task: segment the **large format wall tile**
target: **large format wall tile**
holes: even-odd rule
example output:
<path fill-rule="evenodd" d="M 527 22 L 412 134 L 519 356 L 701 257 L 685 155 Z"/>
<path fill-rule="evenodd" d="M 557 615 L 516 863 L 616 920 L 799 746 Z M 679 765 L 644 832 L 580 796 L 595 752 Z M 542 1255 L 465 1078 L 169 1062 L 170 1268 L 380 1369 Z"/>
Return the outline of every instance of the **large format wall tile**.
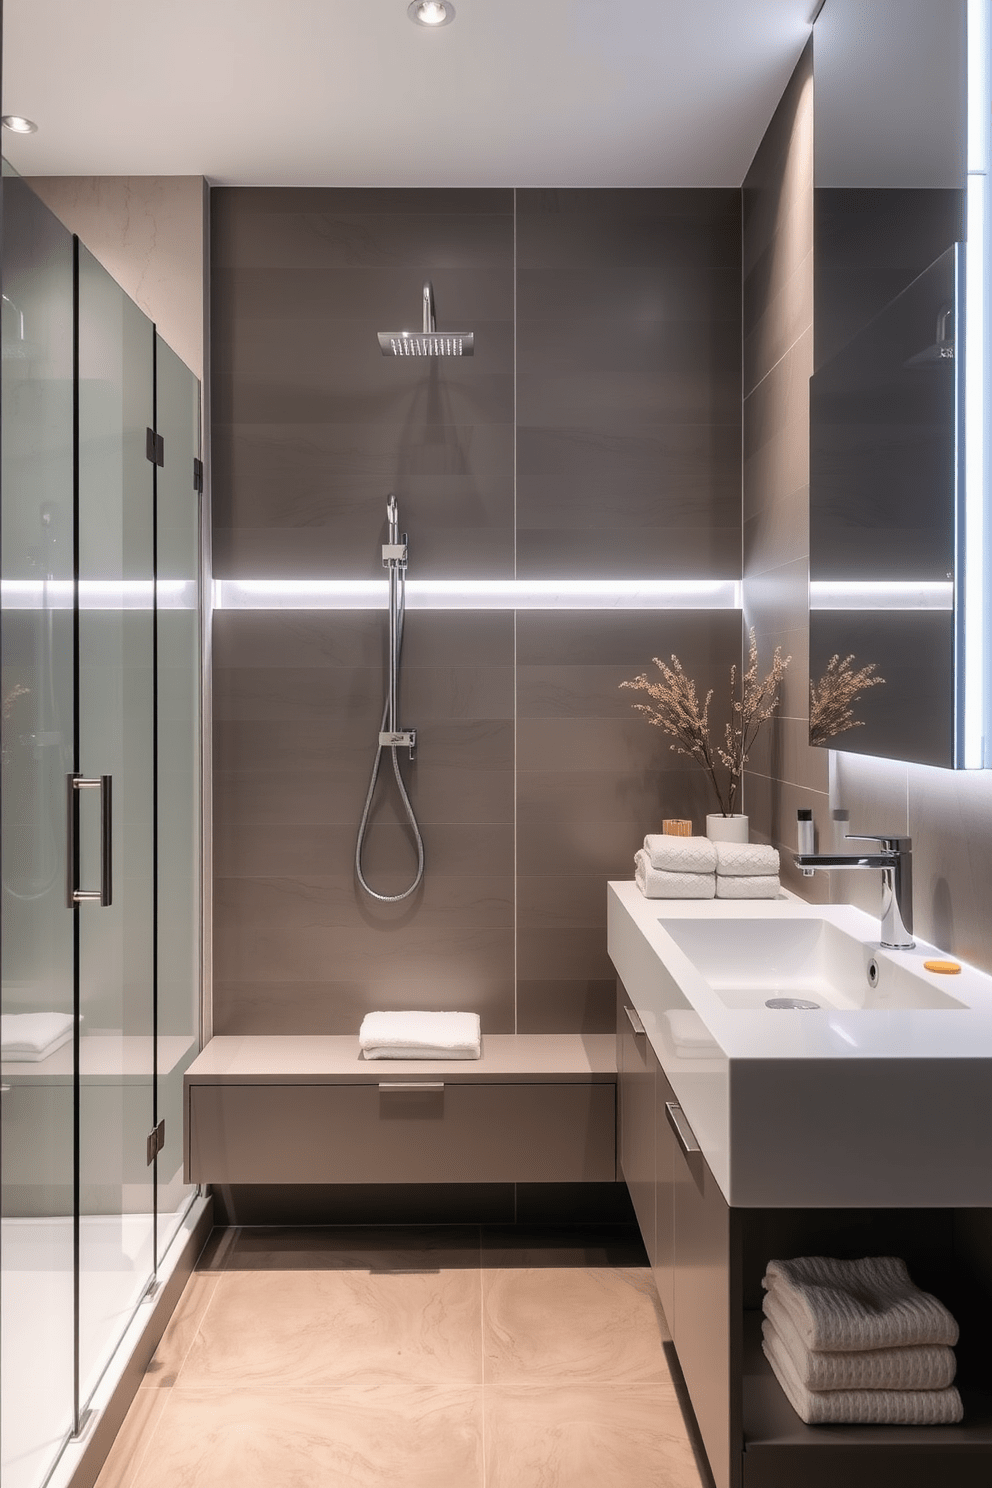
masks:
<path fill-rule="evenodd" d="M 734 191 L 357 191 L 226 189 L 213 193 L 214 567 L 217 578 L 378 578 L 387 492 L 396 491 L 410 543 L 410 578 L 739 576 L 741 559 L 741 197 Z M 413 898 L 379 905 L 356 890 L 353 853 L 382 706 L 385 617 L 381 612 L 217 612 L 214 631 L 215 1025 L 216 1032 L 350 1032 L 373 1005 L 478 1008 L 487 1031 L 604 1031 L 614 1024 L 613 972 L 605 950 L 605 881 L 631 875 L 633 851 L 666 815 L 702 817 L 709 804 L 705 779 L 637 715 L 618 684 L 676 652 L 704 689 L 719 684 L 740 652 L 740 617 L 724 612 L 409 612 L 404 643 L 403 720 L 418 729 L 418 761 L 403 772 L 424 834 L 428 874 Z M 434 279 L 439 326 L 476 331 L 474 359 L 415 364 L 380 357 L 375 331 L 417 325 L 424 277 Z M 368 829 L 364 865 L 375 888 L 398 893 L 412 874 L 414 850 L 395 788 L 386 782 Z"/>

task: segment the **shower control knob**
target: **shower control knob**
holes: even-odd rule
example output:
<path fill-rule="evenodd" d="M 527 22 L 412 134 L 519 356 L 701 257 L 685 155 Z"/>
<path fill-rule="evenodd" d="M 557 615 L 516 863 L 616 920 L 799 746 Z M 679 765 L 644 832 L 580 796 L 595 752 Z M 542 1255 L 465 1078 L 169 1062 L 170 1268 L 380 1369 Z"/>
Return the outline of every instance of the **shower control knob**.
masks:
<path fill-rule="evenodd" d="M 379 733 L 379 747 L 408 747 L 411 752 L 411 758 L 416 747 L 416 730 L 400 730 L 392 731 L 386 730 Z"/>

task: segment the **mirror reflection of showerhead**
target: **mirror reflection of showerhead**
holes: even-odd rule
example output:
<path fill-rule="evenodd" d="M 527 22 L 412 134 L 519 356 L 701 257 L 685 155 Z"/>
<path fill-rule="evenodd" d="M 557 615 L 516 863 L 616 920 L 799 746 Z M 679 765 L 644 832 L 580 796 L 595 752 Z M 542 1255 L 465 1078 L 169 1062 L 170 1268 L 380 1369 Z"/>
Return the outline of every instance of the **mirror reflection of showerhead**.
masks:
<path fill-rule="evenodd" d="M 907 360 L 904 365 L 908 368 L 928 368 L 939 366 L 953 365 L 955 354 L 954 325 L 954 307 L 948 303 L 941 307 L 937 317 L 935 339 L 934 343 Z"/>
<path fill-rule="evenodd" d="M 421 332 L 407 331 L 390 331 L 377 333 L 382 356 L 430 358 L 474 355 L 474 332 L 459 331 L 437 332 L 432 281 L 426 280 L 423 289 L 423 328 Z"/>

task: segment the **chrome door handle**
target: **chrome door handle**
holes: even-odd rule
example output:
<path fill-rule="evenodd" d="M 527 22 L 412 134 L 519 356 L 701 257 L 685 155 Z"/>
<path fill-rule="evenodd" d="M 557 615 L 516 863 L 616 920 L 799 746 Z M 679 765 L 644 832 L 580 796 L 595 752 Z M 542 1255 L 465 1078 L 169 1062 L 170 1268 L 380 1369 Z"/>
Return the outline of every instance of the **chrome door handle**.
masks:
<path fill-rule="evenodd" d="M 67 775 L 67 907 L 85 903 L 95 903 L 102 907 L 109 907 L 112 903 L 112 779 L 109 774 L 91 779 L 75 773 Z M 79 821 L 79 792 L 86 789 L 100 790 L 101 814 L 100 853 L 100 888 L 96 890 L 82 890 L 76 882 L 78 825 Z"/>
<path fill-rule="evenodd" d="M 646 1034 L 645 1028 L 638 1015 L 633 1008 L 625 1005 L 624 1011 L 633 1031 L 636 1036 L 642 1036 Z"/>
<path fill-rule="evenodd" d="M 685 1155 L 688 1158 L 701 1153 L 701 1149 L 688 1123 L 681 1106 L 676 1102 L 666 1102 L 666 1114 L 669 1125 L 676 1136 Z"/>

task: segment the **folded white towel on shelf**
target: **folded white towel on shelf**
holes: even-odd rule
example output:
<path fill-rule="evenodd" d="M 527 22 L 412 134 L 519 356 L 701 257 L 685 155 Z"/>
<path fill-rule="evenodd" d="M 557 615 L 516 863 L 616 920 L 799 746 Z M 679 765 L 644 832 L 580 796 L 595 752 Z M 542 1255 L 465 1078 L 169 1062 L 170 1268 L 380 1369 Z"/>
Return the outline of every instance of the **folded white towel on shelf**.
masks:
<path fill-rule="evenodd" d="M 715 895 L 716 880 L 712 873 L 667 871 L 652 868 L 646 849 L 640 849 L 635 855 L 635 882 L 645 897 L 664 899 L 712 899 Z"/>
<path fill-rule="evenodd" d="M 714 844 L 717 858 L 716 871 L 720 876 L 765 876 L 778 874 L 780 865 L 779 852 L 773 847 L 766 844 L 718 841 Z"/>
<path fill-rule="evenodd" d="M 479 1015 L 474 1013 L 422 1011 L 376 1011 L 365 1015 L 359 1033 L 360 1047 L 366 1059 L 383 1058 L 426 1059 L 477 1059 L 481 1057 L 481 1028 Z"/>
<path fill-rule="evenodd" d="M 715 1051 L 719 1054 L 719 1047 L 700 1017 L 694 1011 L 677 1009 L 663 1013 L 674 1046 L 679 1057 L 698 1058 L 711 1056 Z"/>
<path fill-rule="evenodd" d="M 716 874 L 716 897 L 723 899 L 774 899 L 779 897 L 781 887 L 779 877 L 774 875 L 750 876 Z"/>
<path fill-rule="evenodd" d="M 877 1389 L 816 1391 L 808 1389 L 797 1373 L 790 1354 L 771 1325 L 767 1325 L 762 1348 L 783 1391 L 799 1417 L 807 1424 L 877 1424 L 926 1426 L 954 1424 L 962 1419 L 963 1409 L 959 1393 L 953 1385 L 943 1389 L 905 1390 Z"/>
<path fill-rule="evenodd" d="M 904 1260 L 894 1257 L 869 1257 L 855 1261 L 823 1257 L 803 1257 L 790 1260 L 769 1260 L 762 1285 L 784 1306 L 806 1348 L 818 1351 L 839 1352 L 936 1344 L 953 1346 L 958 1340 L 958 1325 L 948 1309 L 935 1297 L 913 1284 Z"/>
<path fill-rule="evenodd" d="M 643 849 L 648 855 L 651 867 L 658 870 L 689 873 L 714 873 L 717 865 L 717 855 L 714 843 L 709 838 L 697 836 L 681 837 L 662 834 L 650 834 L 644 837 Z"/>
<path fill-rule="evenodd" d="M 886 1348 L 847 1352 L 824 1352 L 807 1349 L 788 1313 L 772 1291 L 765 1294 L 763 1334 L 767 1342 L 769 1330 L 773 1330 L 779 1343 L 788 1353 L 797 1377 L 803 1386 L 813 1391 L 856 1390 L 929 1390 L 948 1388 L 956 1376 L 956 1359 L 952 1348 L 939 1345 Z"/>
<path fill-rule="evenodd" d="M 0 1015 L 0 1057 L 7 1062 L 39 1062 L 72 1039 L 73 1019 L 71 1014 L 55 1012 Z"/>

